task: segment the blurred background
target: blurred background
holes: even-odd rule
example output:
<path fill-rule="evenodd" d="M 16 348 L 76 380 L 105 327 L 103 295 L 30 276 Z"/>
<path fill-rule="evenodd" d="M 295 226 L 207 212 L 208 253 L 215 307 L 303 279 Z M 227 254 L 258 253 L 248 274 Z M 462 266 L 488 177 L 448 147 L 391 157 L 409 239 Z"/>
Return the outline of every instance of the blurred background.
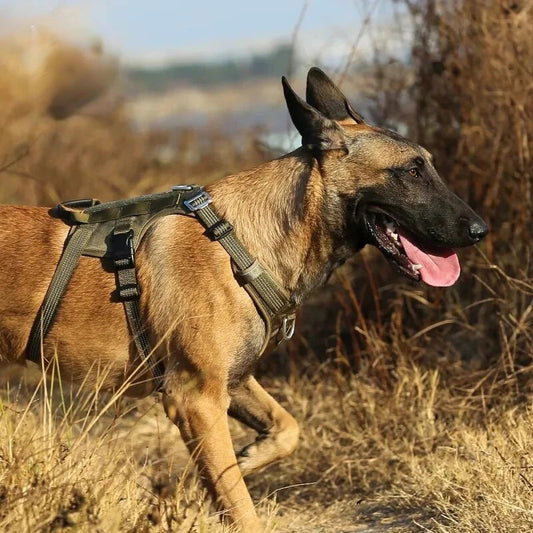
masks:
<path fill-rule="evenodd" d="M 242 1 L 226 3 L 204 2 L 191 5 L 165 0 L 153 2 L 55 1 L 4 2 L 0 2 L 0 32 L 4 70 L 0 88 L 4 114 L 18 132 L 3 152 L 31 149 L 34 154 L 53 130 L 57 136 L 65 132 L 76 152 L 82 149 L 72 129 L 81 128 L 93 139 L 85 140 L 94 150 L 124 147 L 123 141 L 109 143 L 110 138 L 127 135 L 136 148 L 98 160 L 97 168 L 66 168 L 67 161 L 55 162 L 62 167 L 51 180 L 44 170 L 27 172 L 33 177 L 14 181 L 8 194 L 14 194 L 22 181 L 46 182 L 47 193 L 35 182 L 32 202 L 56 200 L 71 192 L 62 183 L 58 192 L 58 174 L 67 174 L 73 190 L 88 193 L 101 178 L 111 182 L 109 186 L 124 195 L 123 179 L 129 180 L 126 188 L 132 192 L 156 186 L 151 177 L 154 171 L 172 181 L 217 177 L 237 168 L 230 163 L 232 158 L 244 158 L 241 166 L 259 150 L 288 151 L 300 142 L 289 123 L 280 88 L 280 75 L 287 75 L 301 91 L 308 67 L 319 64 L 338 80 L 363 113 L 384 122 L 374 104 L 376 59 L 397 69 L 407 62 L 413 29 L 406 5 L 386 1 L 360 2 L 274 2 L 268 5 Z M 395 117 L 397 129 L 407 129 L 401 117 Z M 19 192 L 21 202 L 29 191 Z"/>
<path fill-rule="evenodd" d="M 280 77 L 285 74 L 301 95 L 308 67 L 318 65 L 335 80 L 368 122 L 394 129 L 427 147 L 435 156 L 437 169 L 452 188 L 488 221 L 491 232 L 480 246 L 459 252 L 464 273 L 455 287 L 445 291 L 413 284 L 393 272 L 377 252 L 366 250 L 342 269 L 300 312 L 295 339 L 262 365 L 263 377 L 283 400 L 289 398 L 303 422 L 315 416 L 303 401 L 293 400 L 302 378 L 327 416 L 339 416 L 335 429 L 353 423 L 342 435 L 344 449 L 333 445 L 342 439 L 332 425 L 318 438 L 304 441 L 305 453 L 327 472 L 321 479 L 324 499 L 375 493 L 375 488 L 400 484 L 404 500 L 446 514 L 439 524 L 452 524 L 448 517 L 460 517 L 456 531 L 506 531 L 503 520 L 523 531 L 531 530 L 531 483 L 527 478 L 533 442 L 529 436 L 517 442 L 507 439 L 519 416 L 523 427 L 531 418 L 533 351 L 532 181 L 533 173 L 533 2 L 529 0 L 350 0 L 187 2 L 166 0 L 136 1 L 0 0 L 0 202 L 48 205 L 70 198 L 93 197 L 108 200 L 167 189 L 174 184 L 207 182 L 260 163 L 296 147 L 300 141 L 290 123 L 282 97 Z M 457 464 L 436 475 L 440 447 L 473 451 L 461 465 L 464 475 L 460 481 L 448 479 Z M 503 455 L 486 445 L 482 460 L 473 460 L 479 427 L 511 447 Z M 347 418 L 317 392 L 324 383 L 334 383 L 350 414 Z M 314 480 L 309 463 L 293 463 L 287 482 Z M 319 455 L 325 434 L 330 437 L 331 456 Z M 490 471 L 494 476 L 484 479 L 487 496 L 478 497 L 478 481 Z M 351 440 L 357 430 L 366 435 L 364 442 Z M 372 463 L 385 452 L 390 463 Z M 358 393 L 345 392 L 356 380 Z M 284 390 L 279 377 L 294 386 Z M 505 493 L 506 503 L 494 504 Z"/>
<path fill-rule="evenodd" d="M 169 0 L 158 0 L 152 3 L 89 0 L 85 2 L 53 1 L 0 2 L 1 32 L 8 40 L 15 37 L 26 50 L 24 61 L 36 81 L 50 73 L 44 66 L 49 59 L 51 48 L 68 44 L 86 52 L 88 62 L 93 51 L 92 65 L 84 65 L 87 70 L 99 60 L 99 84 L 93 79 L 93 99 L 103 90 L 113 88 L 124 100 L 133 123 L 140 129 L 197 127 L 216 122 L 228 133 L 259 125 L 274 133 L 285 128 L 286 122 L 280 103 L 278 82 L 281 74 L 300 76 L 308 65 L 320 64 L 352 81 L 354 70 L 362 71 L 358 92 L 364 87 L 364 66 L 370 62 L 377 48 L 388 57 L 403 60 L 408 56 L 411 29 L 404 5 L 384 1 L 362 2 L 343 0 L 332 2 L 273 2 L 267 6 L 241 0 L 227 3 L 207 2 L 189 5 Z M 74 101 L 74 79 L 70 79 L 70 109 L 63 94 L 55 97 L 62 102 L 63 110 L 55 110 L 56 114 L 70 114 L 90 96 L 88 88 Z"/>

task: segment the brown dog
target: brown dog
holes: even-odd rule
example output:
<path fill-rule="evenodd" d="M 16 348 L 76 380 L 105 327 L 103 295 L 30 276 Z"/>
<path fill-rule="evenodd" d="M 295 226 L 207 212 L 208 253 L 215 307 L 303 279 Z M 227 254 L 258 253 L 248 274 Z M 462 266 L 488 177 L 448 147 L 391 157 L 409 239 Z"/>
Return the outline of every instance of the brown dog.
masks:
<path fill-rule="evenodd" d="M 284 91 L 290 115 L 303 140 L 303 146 L 292 153 L 248 171 L 228 177 L 207 187 L 218 213 L 231 223 L 244 245 L 283 286 L 296 306 L 326 281 L 334 269 L 368 243 L 377 246 L 395 267 L 412 279 L 442 286 L 453 284 L 459 274 L 459 263 L 452 248 L 475 244 L 488 232 L 485 223 L 443 184 L 432 163 L 431 155 L 423 148 L 390 131 L 371 127 L 356 113 L 336 86 L 317 68 L 308 74 L 307 103 L 300 99 L 283 79 Z M 269 395 L 251 375 L 265 338 L 265 324 L 248 293 L 236 281 L 228 255 L 218 242 L 210 240 L 197 220 L 181 216 L 168 216 L 160 218 L 142 241 L 137 254 L 138 276 L 142 289 L 141 308 L 152 343 L 165 366 L 164 407 L 169 417 L 177 424 L 217 502 L 243 530 L 257 531 L 259 521 L 242 477 L 290 454 L 297 444 L 299 430 L 295 419 Z M 118 388 L 136 367 L 138 356 L 130 336 L 122 305 L 109 298 L 115 287 L 114 274 L 103 269 L 100 260 L 82 256 L 42 350 L 46 361 L 56 353 L 63 379 L 96 381 L 103 368 L 105 388 Z M 0 360 L 25 363 L 29 333 L 60 256 L 68 228 L 42 208 L 7 206 L 1 208 L 0 242 L 4 266 L 0 272 Z M 258 439 L 235 456 L 228 428 L 227 413 L 259 432 Z M 154 391 L 148 370 L 144 381 L 139 378 L 127 393 L 140 396 Z"/>

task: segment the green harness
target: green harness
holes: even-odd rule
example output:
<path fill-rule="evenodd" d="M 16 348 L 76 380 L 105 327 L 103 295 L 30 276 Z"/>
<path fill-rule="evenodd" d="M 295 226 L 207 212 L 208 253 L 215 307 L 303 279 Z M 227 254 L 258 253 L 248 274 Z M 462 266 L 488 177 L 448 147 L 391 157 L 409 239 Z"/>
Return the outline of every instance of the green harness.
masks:
<path fill-rule="evenodd" d="M 194 185 L 174 186 L 171 191 L 101 204 L 98 200 L 79 200 L 62 203 L 51 211 L 52 216 L 62 219 L 71 226 L 59 261 L 32 328 L 27 349 L 28 359 L 40 364 L 43 342 L 53 322 L 56 312 L 81 255 L 110 259 L 115 272 L 117 297 L 123 303 L 131 334 L 142 360 L 152 370 L 157 390 L 162 389 L 164 377 L 164 364 L 155 357 L 141 315 L 139 301 L 141 290 L 137 281 L 135 262 L 135 253 L 145 233 L 161 216 L 176 215 L 195 216 L 206 229 L 205 234 L 212 240 L 220 242 L 231 258 L 235 276 L 241 285 L 247 290 L 265 321 L 266 333 L 261 355 L 271 343 L 276 344 L 291 337 L 294 331 L 295 309 L 286 291 L 245 248 L 235 235 L 231 224 L 220 217 L 212 207 L 210 195 L 201 187 Z"/>

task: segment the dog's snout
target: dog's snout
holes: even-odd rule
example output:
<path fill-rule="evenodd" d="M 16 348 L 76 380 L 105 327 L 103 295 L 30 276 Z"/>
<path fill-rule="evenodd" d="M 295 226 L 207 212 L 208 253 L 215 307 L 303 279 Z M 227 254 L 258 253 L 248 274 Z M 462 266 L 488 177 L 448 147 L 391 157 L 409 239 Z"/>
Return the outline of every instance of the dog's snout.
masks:
<path fill-rule="evenodd" d="M 479 219 L 471 222 L 468 228 L 468 233 L 470 238 L 473 242 L 477 242 L 486 236 L 489 230 L 487 224 L 483 220 Z"/>

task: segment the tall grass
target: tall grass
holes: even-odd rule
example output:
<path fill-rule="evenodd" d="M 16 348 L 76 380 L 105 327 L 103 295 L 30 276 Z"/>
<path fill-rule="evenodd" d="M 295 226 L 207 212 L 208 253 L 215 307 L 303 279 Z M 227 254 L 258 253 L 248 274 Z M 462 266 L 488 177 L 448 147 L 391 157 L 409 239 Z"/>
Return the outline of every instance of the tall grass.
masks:
<path fill-rule="evenodd" d="M 153 401 L 129 402 L 118 394 L 111 396 L 102 393 L 97 386 L 95 390 L 62 386 L 60 381 L 53 379 L 55 372 L 52 368 L 50 381 L 40 378 L 20 381 L 15 391 L 7 383 L 0 406 L 0 528 L 4 531 L 51 531 L 72 528 L 78 531 L 144 531 L 156 526 L 164 530 L 189 531 L 194 522 L 200 530 L 205 530 L 209 523 L 217 524 L 217 517 L 208 518 L 208 506 L 178 432 L 164 417 Z"/>

